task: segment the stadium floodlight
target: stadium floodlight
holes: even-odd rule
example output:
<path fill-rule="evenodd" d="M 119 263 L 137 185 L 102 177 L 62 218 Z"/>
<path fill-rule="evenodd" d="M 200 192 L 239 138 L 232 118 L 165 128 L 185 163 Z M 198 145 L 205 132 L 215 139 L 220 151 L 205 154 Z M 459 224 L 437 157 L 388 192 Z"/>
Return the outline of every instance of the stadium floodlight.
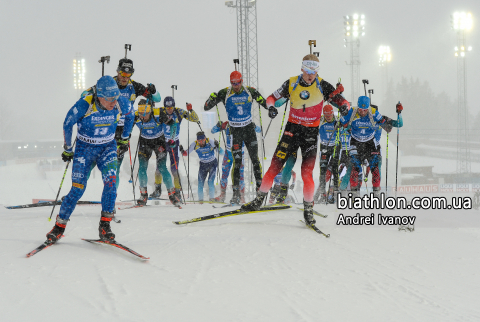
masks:
<path fill-rule="evenodd" d="M 81 90 L 85 89 L 85 59 L 80 58 L 78 54 L 77 53 L 77 58 L 73 60 L 73 68 L 74 88 L 77 90 Z"/>
<path fill-rule="evenodd" d="M 365 36 L 365 15 L 356 13 L 352 15 L 348 15 L 344 16 L 344 47 L 350 46 L 350 62 L 347 62 L 351 69 L 351 96 L 352 94 L 351 102 L 355 101 L 360 91 L 360 84 L 359 80 L 360 68 L 360 59 L 359 54 L 360 40 L 358 39 L 362 36 Z"/>
<path fill-rule="evenodd" d="M 458 102 L 457 115 L 458 119 L 457 124 L 457 160 L 456 171 L 460 178 L 463 178 L 471 172 L 471 164 L 469 140 L 469 122 L 467 104 L 467 88 L 466 65 L 466 52 L 472 50 L 471 46 L 466 46 L 466 35 L 468 31 L 472 29 L 473 23 L 472 14 L 467 12 L 455 12 L 451 17 L 451 27 L 456 33 L 456 45 L 454 48 L 454 54 L 457 59 L 457 88 Z"/>
<path fill-rule="evenodd" d="M 390 48 L 389 46 L 380 46 L 378 50 L 379 58 L 379 64 L 380 66 L 384 66 L 389 62 L 391 61 L 391 57 L 392 57 L 391 53 Z"/>

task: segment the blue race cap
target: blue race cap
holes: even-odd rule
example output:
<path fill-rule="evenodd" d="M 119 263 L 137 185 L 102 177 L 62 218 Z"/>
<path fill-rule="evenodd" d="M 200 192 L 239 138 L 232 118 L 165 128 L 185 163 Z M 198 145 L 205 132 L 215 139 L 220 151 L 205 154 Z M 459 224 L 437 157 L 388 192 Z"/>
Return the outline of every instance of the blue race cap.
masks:
<path fill-rule="evenodd" d="M 370 104 L 370 100 L 369 97 L 365 96 L 360 96 L 358 99 L 358 108 L 362 109 L 366 109 L 369 108 Z"/>
<path fill-rule="evenodd" d="M 167 96 L 166 98 L 165 96 L 164 103 L 164 107 L 175 107 L 175 102 L 173 97 Z"/>
<path fill-rule="evenodd" d="M 98 97 L 107 98 L 111 98 L 115 97 L 116 100 L 120 96 L 120 92 L 118 88 L 118 86 L 115 80 L 110 76 L 102 76 L 97 82 L 96 89 L 96 93 Z"/>
<path fill-rule="evenodd" d="M 197 140 L 201 140 L 206 139 L 205 133 L 201 131 L 197 133 Z"/>

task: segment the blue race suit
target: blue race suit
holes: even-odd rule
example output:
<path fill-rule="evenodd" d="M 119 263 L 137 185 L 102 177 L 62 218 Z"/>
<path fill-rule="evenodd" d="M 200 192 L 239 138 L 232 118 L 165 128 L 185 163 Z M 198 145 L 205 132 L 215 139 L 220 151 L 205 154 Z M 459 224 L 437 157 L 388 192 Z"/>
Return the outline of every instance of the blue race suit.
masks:
<path fill-rule="evenodd" d="M 71 141 L 73 126 L 77 123 L 77 145 L 74 154 L 72 172 L 72 187 L 62 203 L 59 215 L 61 219 L 67 220 L 75 209 L 77 202 L 82 196 L 87 185 L 88 175 L 92 165 L 96 163 L 101 172 L 104 185 L 101 201 L 103 212 L 113 212 L 116 198 L 117 152 L 116 142 L 114 138 L 117 124 L 121 114 L 125 115 L 125 125 L 122 139 L 128 139 L 133 124 L 134 116 L 129 103 L 121 96 L 114 109 L 110 111 L 103 109 L 95 99 L 93 95 L 89 94 L 79 100 L 67 113 L 63 127 L 64 131 L 64 144 L 67 151 L 73 149 Z"/>

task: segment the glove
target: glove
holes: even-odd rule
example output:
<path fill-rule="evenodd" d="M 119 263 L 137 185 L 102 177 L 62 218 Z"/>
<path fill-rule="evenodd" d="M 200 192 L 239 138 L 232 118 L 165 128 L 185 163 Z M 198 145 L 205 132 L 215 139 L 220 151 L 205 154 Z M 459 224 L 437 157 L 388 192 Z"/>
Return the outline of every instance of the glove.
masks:
<path fill-rule="evenodd" d="M 401 103 L 400 102 L 396 104 L 396 113 L 399 114 L 403 111 L 403 107 Z"/>
<path fill-rule="evenodd" d="M 217 98 L 218 94 L 214 92 L 212 93 L 211 94 L 209 98 L 212 102 L 213 101 Z"/>
<path fill-rule="evenodd" d="M 219 143 L 215 138 L 214 140 L 214 144 L 216 148 L 219 148 Z"/>
<path fill-rule="evenodd" d="M 182 152 L 183 154 L 184 150 L 184 149 L 182 145 L 180 145 L 179 148 L 180 152 Z"/>
<path fill-rule="evenodd" d="M 143 92 L 142 96 L 146 97 L 148 96 L 156 93 L 156 90 L 155 85 L 150 83 L 149 85 L 148 83 L 144 93 Z"/>
<path fill-rule="evenodd" d="M 275 118 L 277 116 L 278 112 L 276 108 L 272 106 L 270 106 L 268 110 L 269 111 L 268 114 L 271 119 Z"/>
<path fill-rule="evenodd" d="M 63 161 L 66 162 L 70 162 L 73 158 L 74 153 L 73 152 L 65 151 L 64 151 L 61 156 Z"/>
<path fill-rule="evenodd" d="M 188 111 L 192 111 L 193 110 L 192 105 L 191 103 L 186 103 L 186 106 Z"/>
<path fill-rule="evenodd" d="M 129 141 L 128 139 L 124 140 L 123 139 L 119 139 L 118 141 L 117 139 L 117 153 L 118 155 L 122 155 L 128 151 L 128 147 Z"/>
<path fill-rule="evenodd" d="M 167 142 L 170 147 L 173 148 L 175 147 L 176 143 L 173 139 L 169 139 Z"/>
<path fill-rule="evenodd" d="M 181 152 L 183 156 L 187 156 L 187 154 L 188 156 L 187 151 L 182 151 L 184 152 Z"/>
<path fill-rule="evenodd" d="M 230 122 L 226 121 L 221 124 L 221 129 L 224 130 L 225 130 L 227 126 L 229 123 Z"/>
<path fill-rule="evenodd" d="M 295 186 L 295 184 L 291 184 L 289 188 L 289 189 L 293 190 Z"/>
<path fill-rule="evenodd" d="M 337 95 L 337 94 L 341 94 L 344 90 L 343 86 L 342 84 L 338 84 L 337 88 L 331 93 L 330 93 L 329 97 L 331 98 Z"/>

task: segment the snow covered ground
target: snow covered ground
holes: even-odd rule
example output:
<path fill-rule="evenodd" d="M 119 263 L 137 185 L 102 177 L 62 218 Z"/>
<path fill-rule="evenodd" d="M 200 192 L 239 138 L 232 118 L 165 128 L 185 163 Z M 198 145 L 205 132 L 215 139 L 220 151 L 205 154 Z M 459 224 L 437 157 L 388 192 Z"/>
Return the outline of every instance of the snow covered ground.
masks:
<path fill-rule="evenodd" d="M 28 259 L 24 255 L 43 242 L 53 223 L 47 220 L 51 211 L 50 207 L 16 210 L 0 209 L 1 260 L 0 265 L 0 309 L 1 321 L 332 321 L 480 321 L 480 276 L 480 211 L 471 210 L 374 211 L 386 215 L 416 215 L 415 233 L 399 232 L 396 226 L 351 226 L 335 225 L 340 211 L 331 206 L 315 206 L 316 210 L 328 215 L 326 219 L 317 217 L 317 227 L 332 236 L 328 239 L 304 227 L 299 221 L 304 216 L 295 208 L 268 213 L 248 214 L 179 226 L 171 222 L 219 212 L 208 204 L 186 206 L 181 211 L 168 205 L 117 211 L 122 223 L 112 225 L 118 241 L 151 258 L 146 262 L 113 247 L 89 244 L 80 238 L 97 238 L 100 206 L 78 206 L 68 223 L 64 238 L 57 244 Z M 43 198 L 55 196 L 63 171 L 49 173 L 46 180 L 37 175 L 34 165 L 0 167 L 0 203 L 7 205 L 30 203 L 32 198 Z M 84 200 L 99 200 L 102 186 L 98 174 L 96 179 L 90 180 Z M 119 198 L 131 198 L 131 187 L 125 185 L 120 188 Z M 61 196 L 70 190 L 70 181 L 66 178 Z M 344 215 L 354 215 L 357 211 L 344 211 Z M 360 210 L 360 215 L 369 215 L 370 211 Z"/>

